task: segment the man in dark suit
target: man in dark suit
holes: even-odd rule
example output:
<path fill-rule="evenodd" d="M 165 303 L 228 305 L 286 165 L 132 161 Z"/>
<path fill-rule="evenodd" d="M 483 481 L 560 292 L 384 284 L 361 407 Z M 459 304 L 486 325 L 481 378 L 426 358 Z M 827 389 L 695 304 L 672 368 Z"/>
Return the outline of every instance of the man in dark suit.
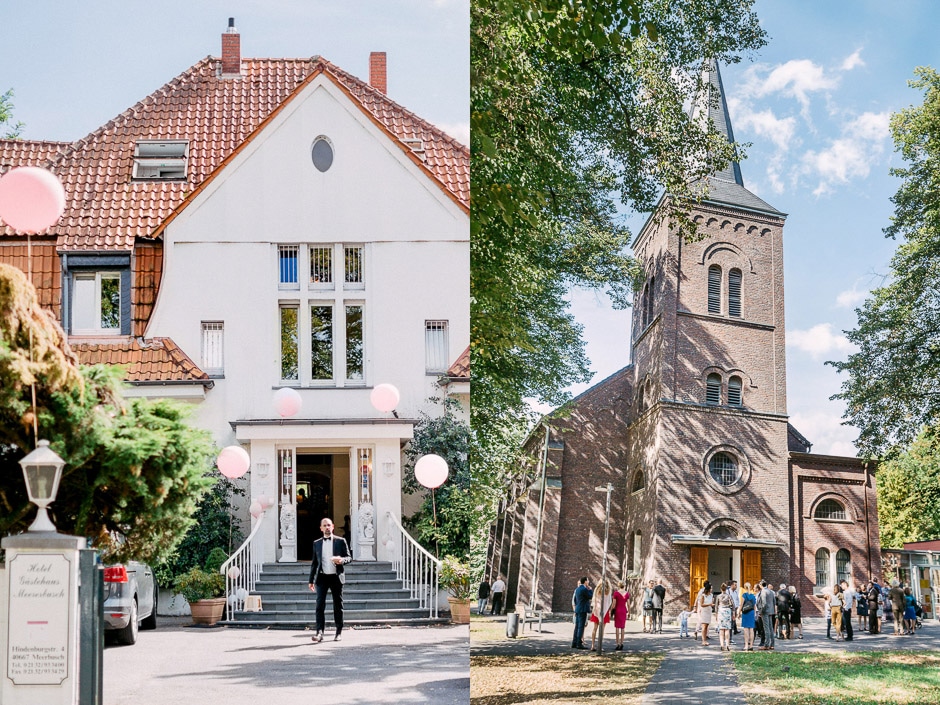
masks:
<path fill-rule="evenodd" d="M 340 641 L 343 627 L 343 608 L 342 591 L 345 580 L 344 565 L 351 560 L 350 552 L 345 539 L 333 534 L 334 525 L 331 519 L 324 517 L 319 525 L 324 537 L 313 542 L 313 552 L 309 582 L 309 589 L 316 592 L 316 632 L 312 639 L 314 643 L 322 642 L 325 620 L 325 603 L 328 590 L 332 595 L 334 614 L 336 629 L 334 641 Z"/>

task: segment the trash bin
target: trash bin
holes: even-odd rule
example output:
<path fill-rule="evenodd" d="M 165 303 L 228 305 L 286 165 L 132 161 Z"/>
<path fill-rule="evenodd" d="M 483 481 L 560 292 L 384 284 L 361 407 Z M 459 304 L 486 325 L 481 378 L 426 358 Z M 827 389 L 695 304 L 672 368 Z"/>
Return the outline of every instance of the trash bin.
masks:
<path fill-rule="evenodd" d="M 518 613 L 508 613 L 506 621 L 506 636 L 509 638 L 515 638 L 518 636 L 519 618 Z"/>

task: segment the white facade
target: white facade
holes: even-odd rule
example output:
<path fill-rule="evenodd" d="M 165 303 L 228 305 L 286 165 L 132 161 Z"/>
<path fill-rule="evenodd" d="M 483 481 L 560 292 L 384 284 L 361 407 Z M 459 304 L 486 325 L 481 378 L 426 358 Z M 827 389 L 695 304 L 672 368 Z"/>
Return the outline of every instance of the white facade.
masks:
<path fill-rule="evenodd" d="M 339 529 L 348 513 L 356 538 L 349 540 L 356 558 L 388 560 L 386 511 L 401 517 L 401 446 L 412 436 L 413 426 L 428 397 L 440 393 L 436 375 L 426 370 L 426 322 L 445 322 L 450 361 L 466 348 L 469 338 L 469 215 L 405 153 L 401 145 L 325 75 L 318 76 L 230 159 L 164 231 L 164 274 L 146 336 L 169 336 L 204 369 L 204 326 L 210 323 L 214 344 L 221 344 L 222 373 L 197 407 L 196 423 L 210 431 L 219 447 L 240 443 L 251 455 L 250 498 L 278 497 L 278 522 L 265 518 L 265 560 L 297 560 L 291 541 L 320 535 L 297 524 L 297 488 L 308 487 L 324 502 Z M 316 379 L 311 361 L 311 311 L 332 310 L 333 378 Z M 286 379 L 282 363 L 281 308 L 293 309 L 299 321 L 297 379 Z M 344 318 L 352 319 L 361 310 L 362 370 L 347 375 Z M 393 383 L 402 394 L 396 417 L 376 411 L 370 403 L 370 390 L 379 383 Z M 273 407 L 274 392 L 284 386 L 298 389 L 303 403 L 299 414 L 282 420 Z M 333 286 L 310 282 L 311 261 L 328 248 L 333 254 Z M 363 253 L 362 281 L 346 285 L 343 274 L 346 246 Z M 326 138 L 333 149 L 333 164 L 323 173 L 312 164 L 311 151 L 317 138 Z M 282 282 L 280 246 L 297 246 L 297 282 Z"/>

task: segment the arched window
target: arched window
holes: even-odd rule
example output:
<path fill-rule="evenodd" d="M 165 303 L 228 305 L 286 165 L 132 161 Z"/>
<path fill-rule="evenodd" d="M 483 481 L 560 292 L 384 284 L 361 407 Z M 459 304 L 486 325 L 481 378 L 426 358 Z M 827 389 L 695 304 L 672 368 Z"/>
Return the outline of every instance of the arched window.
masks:
<path fill-rule="evenodd" d="M 740 269 L 732 269 L 729 271 L 728 284 L 728 315 L 732 317 L 741 317 L 741 292 L 742 274 Z"/>
<path fill-rule="evenodd" d="M 711 265 L 708 271 L 708 313 L 717 314 L 721 314 L 721 268 L 717 265 Z"/>
<path fill-rule="evenodd" d="M 816 585 L 818 590 L 831 586 L 830 579 L 830 551 L 824 547 L 817 550 L 815 557 L 816 571 Z"/>
<path fill-rule="evenodd" d="M 637 470 L 633 477 L 633 481 L 631 487 L 631 492 L 637 492 L 645 489 L 646 484 L 645 481 L 645 476 L 642 470 Z"/>
<path fill-rule="evenodd" d="M 728 404 L 732 406 L 742 406 L 742 381 L 740 377 L 732 376 L 728 382 Z"/>
<path fill-rule="evenodd" d="M 739 480 L 739 471 L 738 464 L 733 456 L 725 452 L 718 452 L 713 455 L 709 461 L 709 471 L 713 479 L 719 484 L 726 487 L 733 485 Z"/>
<path fill-rule="evenodd" d="M 706 404 L 711 405 L 719 405 L 721 401 L 721 376 L 715 372 L 707 376 L 706 383 Z"/>
<path fill-rule="evenodd" d="M 834 499 L 826 499 L 817 506 L 814 513 L 814 518 L 818 519 L 839 520 L 847 520 L 847 514 L 844 506 L 838 501 Z"/>
<path fill-rule="evenodd" d="M 645 409 L 645 385 L 641 385 L 637 392 L 637 407 L 638 413 L 642 413 Z"/>
<path fill-rule="evenodd" d="M 650 277 L 647 294 L 646 303 L 646 311 L 645 316 L 647 324 L 653 320 L 653 309 L 655 290 L 655 277 Z"/>
<path fill-rule="evenodd" d="M 642 571 L 642 535 L 640 531 L 635 531 L 633 538 L 632 572 L 639 575 Z"/>
<path fill-rule="evenodd" d="M 840 549 L 836 555 L 836 579 L 839 583 L 844 580 L 848 582 L 851 573 L 850 566 L 850 553 L 845 549 Z"/>
<path fill-rule="evenodd" d="M 642 325 L 644 330 L 649 323 L 649 300 L 650 294 L 649 281 L 644 285 L 641 303 L 641 312 L 640 310 Z"/>
<path fill-rule="evenodd" d="M 734 527 L 726 524 L 718 524 L 710 533 L 709 539 L 738 539 L 738 532 Z"/>

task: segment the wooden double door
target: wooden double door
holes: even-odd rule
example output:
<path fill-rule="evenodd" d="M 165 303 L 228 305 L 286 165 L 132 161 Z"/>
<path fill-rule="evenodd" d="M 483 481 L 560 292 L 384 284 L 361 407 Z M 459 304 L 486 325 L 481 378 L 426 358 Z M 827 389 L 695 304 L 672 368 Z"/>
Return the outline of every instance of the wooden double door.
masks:
<path fill-rule="evenodd" d="M 753 549 L 733 550 L 691 546 L 690 551 L 690 590 L 689 594 L 690 608 L 694 603 L 696 597 L 711 573 L 715 573 L 715 555 L 719 550 L 723 553 L 731 553 L 732 564 L 729 571 L 725 571 L 724 576 L 718 582 L 711 580 L 713 592 L 717 592 L 722 580 L 733 578 L 738 580 L 739 588 L 748 581 L 754 586 L 761 578 L 761 549 Z"/>

